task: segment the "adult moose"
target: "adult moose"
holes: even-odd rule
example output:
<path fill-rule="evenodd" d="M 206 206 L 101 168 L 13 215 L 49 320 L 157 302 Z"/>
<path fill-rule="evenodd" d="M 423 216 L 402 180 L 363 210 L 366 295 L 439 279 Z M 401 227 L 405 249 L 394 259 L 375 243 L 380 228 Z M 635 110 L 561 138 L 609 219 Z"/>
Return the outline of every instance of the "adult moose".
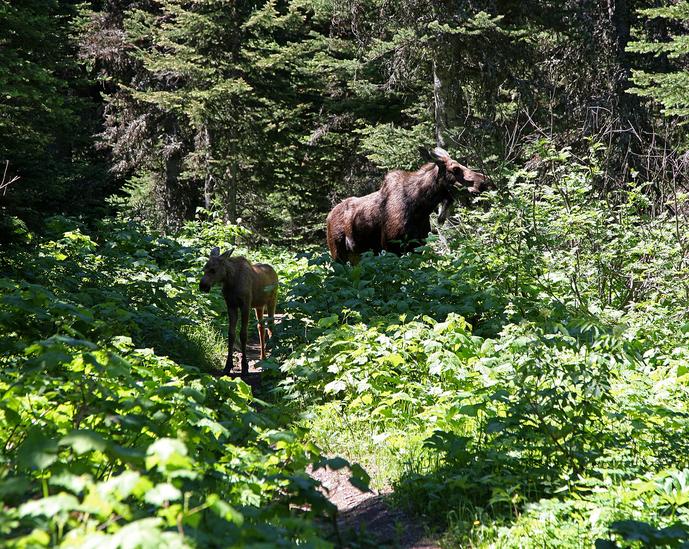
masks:
<path fill-rule="evenodd" d="M 258 325 L 260 348 L 260 360 L 265 358 L 266 331 L 263 321 L 264 311 L 266 307 L 271 327 L 273 326 L 277 297 L 278 278 L 274 269 L 269 264 L 251 264 L 245 257 L 230 257 L 233 249 L 221 254 L 216 246 L 211 252 L 199 285 L 201 290 L 208 293 L 215 283 L 222 284 L 222 292 L 227 306 L 229 322 L 228 333 L 228 354 L 223 374 L 228 374 L 232 371 L 234 345 L 238 312 L 241 312 L 240 342 L 241 350 L 241 376 L 248 374 L 248 362 L 246 352 L 248 329 L 249 309 L 254 307 Z M 269 328 L 268 335 L 272 338 L 272 332 Z"/>
<path fill-rule="evenodd" d="M 341 202 L 332 209 L 327 218 L 327 242 L 332 258 L 342 262 L 358 263 L 361 252 L 370 250 L 376 252 L 383 250 L 401 253 L 412 250 L 419 242 L 427 237 L 431 229 L 430 214 L 442 204 L 439 220 L 444 223 L 453 199 L 452 190 L 456 188 L 464 189 L 467 193 L 479 193 L 483 187 L 485 176 L 466 167 L 451 158 L 445 150 L 437 147 L 430 154 L 431 161 L 414 172 L 397 170 L 387 173 L 379 190 L 363 197 L 350 197 Z"/>

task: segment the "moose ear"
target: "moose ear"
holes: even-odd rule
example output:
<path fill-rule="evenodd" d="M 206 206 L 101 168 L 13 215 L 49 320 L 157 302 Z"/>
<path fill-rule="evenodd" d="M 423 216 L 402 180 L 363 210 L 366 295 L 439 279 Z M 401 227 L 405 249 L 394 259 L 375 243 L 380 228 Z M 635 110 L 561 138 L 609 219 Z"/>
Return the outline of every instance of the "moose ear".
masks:
<path fill-rule="evenodd" d="M 451 159 L 449 153 L 440 147 L 435 147 L 431 153 L 430 152 L 431 159 L 437 163 L 440 162 L 444 162 Z"/>
<path fill-rule="evenodd" d="M 216 257 L 220 255 L 220 251 L 219 247 L 215 247 L 211 250 L 210 255 L 210 257 Z"/>
<path fill-rule="evenodd" d="M 234 250 L 235 249 L 229 249 L 221 255 L 222 258 L 226 258 L 231 256 Z"/>

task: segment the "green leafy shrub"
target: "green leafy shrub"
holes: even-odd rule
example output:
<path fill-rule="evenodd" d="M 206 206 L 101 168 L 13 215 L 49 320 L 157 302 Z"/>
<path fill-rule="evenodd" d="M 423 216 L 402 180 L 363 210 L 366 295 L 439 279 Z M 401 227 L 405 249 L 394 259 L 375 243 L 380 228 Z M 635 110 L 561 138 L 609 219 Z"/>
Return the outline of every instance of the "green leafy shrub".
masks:
<path fill-rule="evenodd" d="M 602 200 L 596 194 L 601 149 L 592 143 L 588 157 L 576 157 L 570 149 L 557 150 L 545 141 L 532 145 L 538 163 L 531 169 L 506 169 L 498 189 L 481 198 L 487 207 L 463 211 L 452 226 L 418 253 L 398 258 L 389 254 L 365 257 L 357 267 L 337 265 L 315 256 L 293 285 L 285 305 L 288 317 L 277 352 L 282 361 L 280 392 L 303 412 L 303 425 L 317 425 L 310 435 L 320 444 L 369 463 L 385 477 L 376 482 L 395 486 L 395 499 L 446 532 L 447 545 L 544 546 L 561 539 L 563 545 L 599 539 L 634 540 L 614 525 L 628 519 L 643 522 L 659 536 L 682 533 L 683 512 L 665 520 L 666 506 L 653 496 L 640 505 L 620 503 L 637 480 L 687 467 L 687 405 L 686 260 L 678 219 L 647 215 L 640 181 Z M 536 521 L 551 517 L 535 535 Z"/>
<path fill-rule="evenodd" d="M 225 339 L 217 333 L 225 310 L 220 295 L 205 296 L 197 290 L 198 274 L 211 240 L 245 233 L 226 226 L 189 232 L 180 241 L 113 220 L 100 223 L 95 232 L 70 218 L 54 218 L 47 221 L 48 237 L 39 240 L 34 250 L 15 250 L 0 281 L 0 416 L 0 492 L 4 504 L 0 512 L 0 536 L 5 546 L 78 546 L 203 547 L 260 544 L 289 546 L 298 543 L 327 546 L 311 517 L 334 511 L 305 472 L 307 466 L 347 467 L 346 460 L 324 459 L 315 445 L 303 442 L 299 432 L 287 430 L 281 411 L 262 401 L 258 412 L 249 387 L 241 381 L 214 378 L 203 373 L 224 362 Z M 364 471 L 353 467 L 353 480 L 363 487 L 368 482 Z"/>

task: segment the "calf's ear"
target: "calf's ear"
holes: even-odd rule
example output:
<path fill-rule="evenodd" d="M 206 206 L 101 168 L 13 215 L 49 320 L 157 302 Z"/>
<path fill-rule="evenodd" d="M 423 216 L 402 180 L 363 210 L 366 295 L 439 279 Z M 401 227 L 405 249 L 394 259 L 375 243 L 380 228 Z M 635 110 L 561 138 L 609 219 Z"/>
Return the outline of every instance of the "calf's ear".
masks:
<path fill-rule="evenodd" d="M 221 255 L 222 258 L 226 258 L 231 256 L 234 250 L 235 249 L 229 249 Z"/>
<path fill-rule="evenodd" d="M 419 154 L 421 158 L 424 162 L 430 162 L 434 161 L 429 150 L 422 146 L 419 146 L 418 149 Z"/>
<path fill-rule="evenodd" d="M 215 257 L 220 255 L 220 251 L 219 247 L 215 247 L 211 250 L 210 255 L 211 257 Z"/>

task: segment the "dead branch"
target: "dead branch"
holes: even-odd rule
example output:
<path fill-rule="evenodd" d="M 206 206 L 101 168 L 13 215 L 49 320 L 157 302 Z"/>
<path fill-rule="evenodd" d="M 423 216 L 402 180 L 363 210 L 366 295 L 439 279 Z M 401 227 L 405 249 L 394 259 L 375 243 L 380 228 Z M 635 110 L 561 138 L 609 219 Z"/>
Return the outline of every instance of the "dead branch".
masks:
<path fill-rule="evenodd" d="M 10 179 L 8 179 L 9 160 L 7 160 L 5 166 L 2 179 L 0 182 L 0 191 L 2 191 L 2 196 L 5 196 L 7 191 L 8 187 L 20 179 L 20 176 L 15 176 Z"/>

